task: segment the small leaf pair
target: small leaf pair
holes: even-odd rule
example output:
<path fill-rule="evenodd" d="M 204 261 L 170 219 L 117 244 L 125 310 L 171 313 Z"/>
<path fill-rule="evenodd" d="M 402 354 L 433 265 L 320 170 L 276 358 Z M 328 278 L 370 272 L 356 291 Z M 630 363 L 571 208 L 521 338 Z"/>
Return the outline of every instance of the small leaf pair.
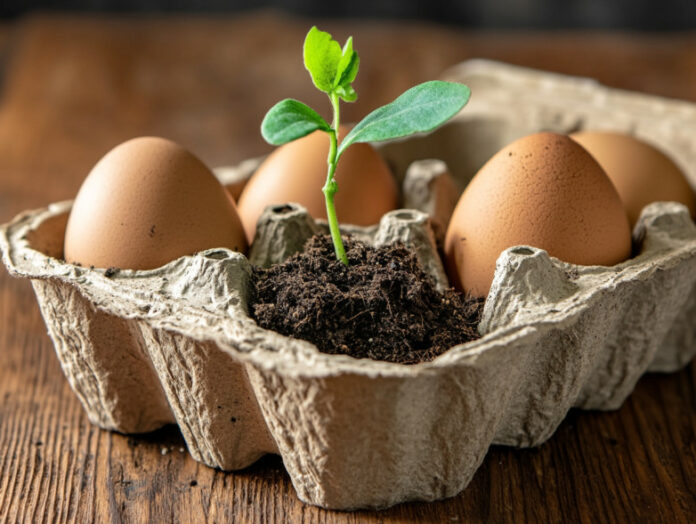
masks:
<path fill-rule="evenodd" d="M 320 90 L 330 95 L 335 94 L 345 101 L 350 102 L 357 100 L 357 95 L 351 85 L 356 78 L 359 66 L 359 55 L 353 50 L 352 37 L 348 38 L 342 49 L 329 33 L 321 31 L 315 27 L 311 28 L 305 39 L 303 52 L 305 66 L 312 78 L 314 85 Z"/>

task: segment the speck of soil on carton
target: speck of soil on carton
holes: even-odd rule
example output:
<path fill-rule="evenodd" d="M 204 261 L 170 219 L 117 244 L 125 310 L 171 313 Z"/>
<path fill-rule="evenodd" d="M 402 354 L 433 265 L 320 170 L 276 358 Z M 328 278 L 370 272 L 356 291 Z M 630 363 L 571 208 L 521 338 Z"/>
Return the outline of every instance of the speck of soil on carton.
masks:
<path fill-rule="evenodd" d="M 348 237 L 344 239 L 349 267 L 336 260 L 333 245 L 328 235 L 316 235 L 308 241 L 303 252 L 296 254 L 284 262 L 266 269 L 255 267 L 253 271 L 253 288 L 250 309 L 252 317 L 261 327 L 314 343 L 322 352 L 408 364 L 430 361 L 452 347 L 478 338 L 477 327 L 483 307 L 483 300 L 464 296 L 452 289 L 439 292 L 430 276 L 423 271 L 414 252 L 399 243 L 375 248 Z"/>

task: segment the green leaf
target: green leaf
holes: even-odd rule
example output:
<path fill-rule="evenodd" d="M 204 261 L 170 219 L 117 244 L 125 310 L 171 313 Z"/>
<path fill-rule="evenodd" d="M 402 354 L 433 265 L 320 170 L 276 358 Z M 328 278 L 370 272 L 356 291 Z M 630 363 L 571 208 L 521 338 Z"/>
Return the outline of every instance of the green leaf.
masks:
<path fill-rule="evenodd" d="M 354 102 L 357 98 L 357 94 L 351 85 L 346 86 L 339 86 L 335 89 L 335 93 L 342 99 L 347 102 Z"/>
<path fill-rule="evenodd" d="M 337 75 L 338 66 L 342 58 L 342 51 L 340 45 L 333 39 L 329 33 L 321 31 L 314 25 L 308 33 L 305 39 L 303 52 L 304 56 L 304 63 L 312 78 L 314 84 L 319 90 L 330 93 L 334 86 L 334 81 Z"/>
<path fill-rule="evenodd" d="M 285 99 L 273 106 L 265 116 L 261 125 L 261 134 L 266 141 L 273 145 L 281 145 L 305 136 L 316 130 L 330 131 L 330 126 L 318 113 L 303 103 L 292 99 Z"/>
<path fill-rule="evenodd" d="M 353 143 L 364 142 L 377 142 L 407 136 L 412 134 L 430 131 L 438 127 L 459 112 L 469 100 L 470 90 L 467 85 L 441 81 L 429 81 L 409 89 L 392 102 L 373 111 L 360 122 L 345 136 L 338 149 L 338 157 Z"/>
<path fill-rule="evenodd" d="M 338 64 L 336 76 L 334 82 L 334 87 L 344 86 L 347 87 L 354 81 L 357 75 L 359 66 L 359 55 L 353 50 L 352 43 L 352 37 L 349 37 L 344 46 L 342 52 L 342 56 Z"/>

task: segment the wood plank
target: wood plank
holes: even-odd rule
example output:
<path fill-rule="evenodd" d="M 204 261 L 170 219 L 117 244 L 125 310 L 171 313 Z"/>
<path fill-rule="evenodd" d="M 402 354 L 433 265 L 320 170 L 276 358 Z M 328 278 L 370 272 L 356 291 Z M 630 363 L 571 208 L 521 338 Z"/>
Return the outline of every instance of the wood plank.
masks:
<path fill-rule="evenodd" d="M 307 506 L 297 500 L 279 457 L 266 457 L 245 471 L 227 474 L 204 467 L 179 450 L 185 445 L 175 427 L 137 438 L 105 432 L 90 425 L 59 368 L 29 284 L 0 272 L 0 469 L 0 521 L 228 521 L 282 522 L 453 521 L 695 521 L 696 510 L 696 364 L 677 374 L 645 376 L 621 410 L 609 413 L 573 411 L 548 443 L 532 451 L 493 447 L 468 489 L 458 496 L 442 502 L 404 504 L 383 512 L 338 513 Z M 20 21 L 3 47 L 11 50 L 0 103 L 0 222 L 22 210 L 73 197 L 87 171 L 106 150 L 128 137 L 146 134 L 165 135 L 186 145 L 212 165 L 231 163 L 268 151 L 256 129 L 265 110 L 281 97 L 295 97 L 324 108 L 301 65 L 301 38 L 312 21 L 263 13 L 230 18 L 184 18 L 112 19 L 38 16 Z M 353 120 L 414 84 L 436 76 L 447 67 L 470 57 L 485 57 L 565 73 L 592 76 L 609 85 L 696 101 L 696 35 L 640 35 L 609 33 L 472 33 L 420 23 L 334 22 L 318 23 L 342 38 L 352 33 L 362 57 L 358 102 L 344 111 Z"/>

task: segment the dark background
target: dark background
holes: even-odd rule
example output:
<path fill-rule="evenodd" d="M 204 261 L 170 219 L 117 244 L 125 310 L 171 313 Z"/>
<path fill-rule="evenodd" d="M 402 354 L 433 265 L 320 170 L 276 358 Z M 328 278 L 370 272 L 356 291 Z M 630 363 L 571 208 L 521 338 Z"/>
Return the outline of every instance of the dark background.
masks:
<path fill-rule="evenodd" d="M 426 20 L 472 28 L 566 29 L 571 28 L 610 28 L 659 31 L 696 29 L 696 0 L 428 0 L 424 1 L 404 0 L 177 0 L 69 0 L 65 1 L 27 0 L 0 0 L 0 17 L 15 17 L 32 10 L 57 11 L 157 13 L 168 12 L 230 13 L 261 8 L 274 8 L 291 14 L 327 17 L 393 18 Z"/>

